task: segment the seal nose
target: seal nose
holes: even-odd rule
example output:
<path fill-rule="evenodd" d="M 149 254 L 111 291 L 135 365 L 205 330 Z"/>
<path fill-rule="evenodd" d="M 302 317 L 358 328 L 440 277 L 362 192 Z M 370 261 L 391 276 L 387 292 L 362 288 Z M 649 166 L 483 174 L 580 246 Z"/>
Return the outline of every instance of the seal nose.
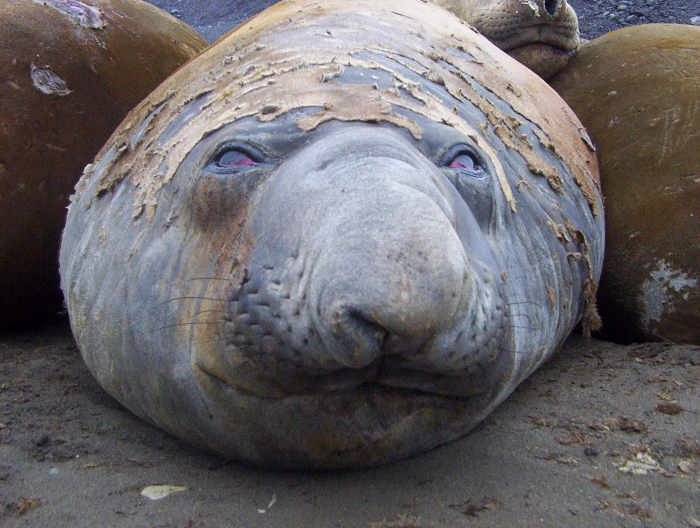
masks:
<path fill-rule="evenodd" d="M 473 214 L 439 168 L 402 135 L 391 130 L 367 125 L 331 125 L 324 136 L 308 145 L 280 166 L 258 208 L 275 216 L 256 216 L 253 221 L 256 237 L 265 242 L 257 249 L 256 261 L 285 259 L 270 268 L 281 274 L 274 286 L 281 295 L 278 326 L 290 344 L 290 364 L 307 365 L 320 375 L 338 373 L 353 380 L 376 374 L 375 367 L 401 364 L 403 370 L 437 372 L 460 370 L 479 356 L 482 342 L 491 339 L 490 316 L 496 297 L 482 280 L 483 268 L 493 261 L 488 242 Z"/>
<path fill-rule="evenodd" d="M 347 368 L 361 369 L 388 355 L 412 357 L 454 323 L 466 303 L 463 294 L 469 273 L 469 266 L 464 247 L 447 214 L 433 198 L 419 189 L 419 181 L 427 180 L 424 173 L 399 160 L 364 157 L 359 169 L 352 168 L 345 173 L 339 165 L 331 166 L 340 195 L 353 198 L 337 202 L 333 212 L 335 228 L 323 235 L 321 253 L 315 267 L 314 296 L 317 316 L 316 326 L 326 344 L 326 349 L 335 362 Z"/>

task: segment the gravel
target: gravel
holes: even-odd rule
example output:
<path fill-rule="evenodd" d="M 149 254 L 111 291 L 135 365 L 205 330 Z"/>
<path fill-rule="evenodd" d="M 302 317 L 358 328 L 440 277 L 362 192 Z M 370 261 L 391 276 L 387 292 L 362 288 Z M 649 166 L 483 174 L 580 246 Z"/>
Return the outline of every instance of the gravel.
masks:
<path fill-rule="evenodd" d="M 700 25 L 700 0 L 570 0 L 569 2 L 578 14 L 582 36 L 587 39 L 592 39 L 610 31 L 626 26 L 650 23 L 672 23 Z"/>

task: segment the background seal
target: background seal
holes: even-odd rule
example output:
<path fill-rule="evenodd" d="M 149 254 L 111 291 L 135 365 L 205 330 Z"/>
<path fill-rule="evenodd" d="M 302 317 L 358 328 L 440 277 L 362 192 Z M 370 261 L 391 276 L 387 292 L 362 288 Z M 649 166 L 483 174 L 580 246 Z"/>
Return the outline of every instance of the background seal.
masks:
<path fill-rule="evenodd" d="M 700 102 L 700 27 L 686 25 L 650 24 L 621 29 L 599 37 L 582 47 L 578 56 L 551 83 L 581 119 L 597 148 L 606 210 L 606 254 L 599 295 L 604 337 L 620 342 L 668 340 L 677 343 L 700 344 Z"/>
<path fill-rule="evenodd" d="M 13 0 L 0 3 L 0 41 L 7 43 L 0 48 L 0 233 L 0 330 L 28 325 L 61 311 L 57 256 L 68 198 L 83 169 L 130 110 L 174 70 L 206 47 L 206 42 L 190 28 L 167 13 L 140 0 Z"/>

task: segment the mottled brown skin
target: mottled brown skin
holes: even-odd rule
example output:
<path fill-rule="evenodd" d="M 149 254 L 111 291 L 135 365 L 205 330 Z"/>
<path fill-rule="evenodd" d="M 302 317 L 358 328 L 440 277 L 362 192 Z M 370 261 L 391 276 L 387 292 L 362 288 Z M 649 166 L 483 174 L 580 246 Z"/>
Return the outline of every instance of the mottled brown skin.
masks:
<path fill-rule="evenodd" d="M 700 82 L 700 27 L 658 24 L 627 28 L 607 34 L 585 45 L 571 65 L 552 81 L 552 85 L 581 118 L 597 148 L 605 202 L 607 239 L 604 269 L 599 291 L 599 300 L 605 336 L 617 342 L 656 340 L 700 344 Z"/>
<path fill-rule="evenodd" d="M 139 0 L 48 0 L 42 3 L 31 0 L 0 1 L 0 117 L 0 277 L 0 331 L 27 325 L 61 310 L 57 255 L 69 195 L 83 170 L 127 113 L 175 69 L 206 47 L 206 42 L 190 28 L 163 11 Z M 50 92 L 44 94 L 36 85 Z"/>

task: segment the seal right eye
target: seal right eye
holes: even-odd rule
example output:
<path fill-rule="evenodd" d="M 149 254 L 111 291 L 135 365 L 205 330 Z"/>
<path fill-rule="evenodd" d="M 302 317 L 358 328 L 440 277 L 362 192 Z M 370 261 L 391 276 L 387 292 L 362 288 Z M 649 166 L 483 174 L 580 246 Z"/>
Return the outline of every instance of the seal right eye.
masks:
<path fill-rule="evenodd" d="M 477 166 L 477 163 L 473 156 L 467 153 L 461 153 L 454 158 L 449 164 L 449 168 L 475 170 Z"/>
<path fill-rule="evenodd" d="M 443 160 L 442 166 L 448 169 L 452 169 L 476 178 L 483 178 L 486 174 L 487 170 L 484 164 L 479 157 L 469 149 L 459 146 L 450 150 Z"/>

